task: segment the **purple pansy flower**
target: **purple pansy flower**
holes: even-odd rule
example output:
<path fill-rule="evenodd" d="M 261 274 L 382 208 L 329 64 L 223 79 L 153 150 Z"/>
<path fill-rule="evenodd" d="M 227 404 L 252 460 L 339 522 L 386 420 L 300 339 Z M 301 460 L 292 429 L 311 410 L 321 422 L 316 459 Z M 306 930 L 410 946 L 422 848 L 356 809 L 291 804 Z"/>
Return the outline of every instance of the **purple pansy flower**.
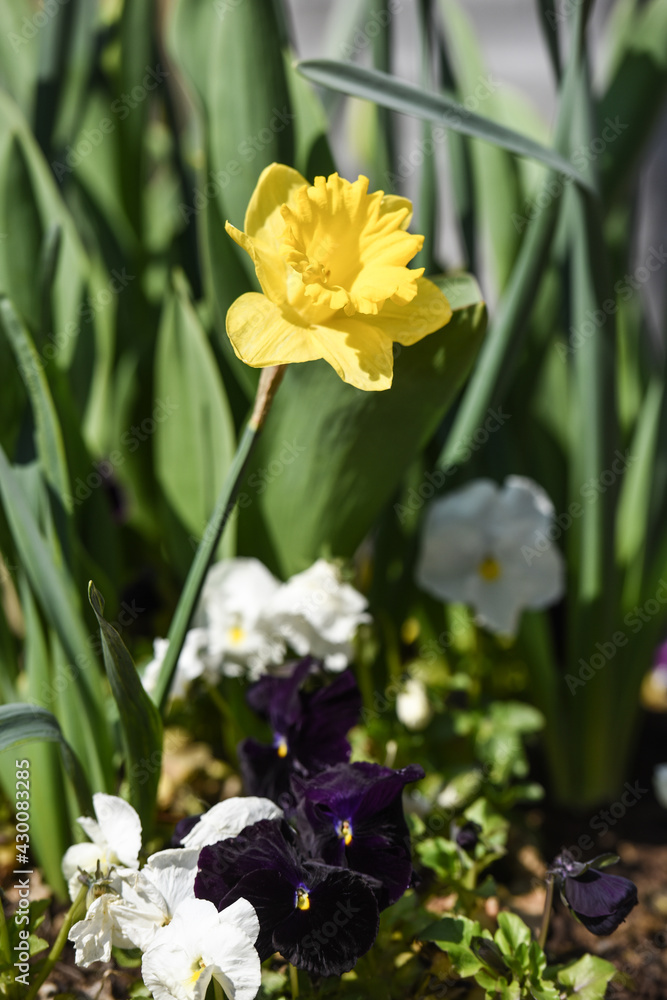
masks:
<path fill-rule="evenodd" d="M 482 831 L 482 826 L 473 821 L 467 821 L 459 828 L 455 828 L 455 841 L 459 847 L 469 853 L 473 851 L 479 841 L 479 836 Z"/>
<path fill-rule="evenodd" d="M 368 881 L 359 875 L 303 858 L 296 845 L 294 835 L 289 826 L 281 820 L 263 820 L 248 827 L 238 836 L 201 849 L 195 887 L 195 896 L 212 901 L 220 911 L 239 898 L 246 898 L 254 907 L 261 925 L 256 945 L 262 961 L 278 950 L 285 959 L 297 967 L 319 975 L 340 975 L 352 969 L 358 958 L 371 948 L 377 935 L 379 919 L 377 902 Z"/>
<path fill-rule="evenodd" d="M 378 903 L 382 909 L 396 901 L 409 887 L 412 876 L 412 864 L 409 832 L 402 808 L 402 793 L 406 784 L 422 779 L 424 770 L 416 764 L 397 771 L 374 763 L 358 762 L 351 764 L 339 764 L 310 779 L 293 778 L 293 787 L 297 800 L 297 824 L 303 843 L 311 856 L 320 858 L 328 864 L 347 868 L 377 880 Z"/>
<path fill-rule="evenodd" d="M 270 722 L 273 732 L 273 744 L 263 744 L 249 738 L 239 743 L 238 752 L 240 767 L 247 794 L 270 798 L 285 808 L 290 806 L 290 779 L 293 772 L 307 777 L 329 766 L 349 759 L 351 749 L 345 735 L 357 723 L 361 708 L 361 698 L 352 671 L 346 670 L 331 683 L 311 692 L 301 689 L 317 662 L 310 657 L 298 663 L 290 678 L 265 676 L 249 689 L 247 699 L 251 707 Z"/>
<path fill-rule="evenodd" d="M 633 882 L 621 876 L 610 875 L 591 866 L 595 865 L 604 866 L 615 863 L 620 859 L 613 855 L 603 855 L 586 863 L 577 862 L 569 851 L 564 850 L 554 861 L 549 871 L 559 882 L 563 900 L 571 911 L 590 932 L 599 936 L 608 935 L 616 929 L 638 902 L 637 889 Z"/>

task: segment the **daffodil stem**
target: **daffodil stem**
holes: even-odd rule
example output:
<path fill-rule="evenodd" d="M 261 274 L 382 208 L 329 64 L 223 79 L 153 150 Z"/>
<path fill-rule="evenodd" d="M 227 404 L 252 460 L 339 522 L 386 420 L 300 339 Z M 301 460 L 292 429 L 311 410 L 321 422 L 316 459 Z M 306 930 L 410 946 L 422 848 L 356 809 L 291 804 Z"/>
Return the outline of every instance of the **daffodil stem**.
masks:
<path fill-rule="evenodd" d="M 253 412 L 244 431 L 219 495 L 216 505 L 200 542 L 174 615 L 168 635 L 169 643 L 152 697 L 165 716 L 169 693 L 189 624 L 193 614 L 210 564 L 213 558 L 225 526 L 233 510 L 253 450 L 277 390 L 285 374 L 286 366 L 281 365 L 263 369 L 259 381 Z"/>
<path fill-rule="evenodd" d="M 544 908 L 540 930 L 538 938 L 538 943 L 543 950 L 545 946 L 548 932 L 553 901 L 554 889 L 554 879 L 550 875 L 547 880 L 547 884 Z"/>
<path fill-rule="evenodd" d="M 294 965 L 290 964 L 289 967 L 290 983 L 292 1000 L 296 1000 L 299 996 L 299 988 L 298 971 Z"/>
<path fill-rule="evenodd" d="M 68 938 L 69 932 L 73 924 L 85 915 L 85 901 L 88 890 L 88 885 L 82 885 L 80 890 L 69 910 L 43 967 L 36 979 L 32 982 L 24 1000 L 34 1000 L 40 988 L 52 971 L 60 957 Z"/>

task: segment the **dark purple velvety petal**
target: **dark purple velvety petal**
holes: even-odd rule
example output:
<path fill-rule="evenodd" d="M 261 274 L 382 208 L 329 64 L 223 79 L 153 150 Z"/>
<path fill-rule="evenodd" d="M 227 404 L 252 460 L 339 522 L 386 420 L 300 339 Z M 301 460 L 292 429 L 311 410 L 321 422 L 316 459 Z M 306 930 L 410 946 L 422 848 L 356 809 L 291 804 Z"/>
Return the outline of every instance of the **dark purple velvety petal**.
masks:
<path fill-rule="evenodd" d="M 349 760 L 350 746 L 345 735 L 358 723 L 361 709 L 361 696 L 352 671 L 346 670 L 331 683 L 310 694 L 302 693 L 303 714 L 299 732 L 292 735 L 292 748 L 295 755 L 307 772 L 317 772 L 325 767 Z"/>
<path fill-rule="evenodd" d="M 636 885 L 626 878 L 601 872 L 594 869 L 590 869 L 581 876 L 564 880 L 563 893 L 569 905 L 584 925 L 595 934 L 602 935 L 611 933 L 625 918 L 638 902 Z"/>
<path fill-rule="evenodd" d="M 301 686 L 317 662 L 309 657 L 297 663 L 293 672 L 289 677 L 278 677 L 267 675 L 263 677 L 249 688 L 246 697 L 248 703 L 253 710 L 270 721 L 273 731 L 285 734 L 287 730 L 300 722 L 302 715 L 302 706 L 299 694 Z"/>
<path fill-rule="evenodd" d="M 178 848 L 183 846 L 182 841 L 199 822 L 202 814 L 197 815 L 186 817 L 178 822 L 176 825 L 171 839 L 170 846 L 174 848 Z"/>
<path fill-rule="evenodd" d="M 256 947 L 262 962 L 280 948 L 274 942 L 274 933 L 277 926 L 291 917 L 295 909 L 295 887 L 291 881 L 278 871 L 262 869 L 246 874 L 227 895 L 223 900 L 219 909 L 226 907 L 240 898 L 245 898 L 254 906 L 260 925 L 260 933 L 256 943 Z"/>
<path fill-rule="evenodd" d="M 262 744 L 248 737 L 240 743 L 237 748 L 240 769 L 246 794 L 268 798 L 284 807 L 285 803 L 291 802 L 290 782 L 292 771 L 292 755 L 279 756 L 278 747 Z"/>
<path fill-rule="evenodd" d="M 356 763 L 351 765 L 338 765 L 310 779 L 294 778 L 292 784 L 297 801 L 296 818 L 303 845 L 311 857 L 319 857 L 328 864 L 345 866 L 379 880 L 383 888 L 377 896 L 381 909 L 397 900 L 409 886 L 412 874 L 410 838 L 402 807 L 402 792 L 405 784 L 423 776 L 422 768 L 415 766 L 398 771 L 372 764 Z"/>
<path fill-rule="evenodd" d="M 203 848 L 199 855 L 198 872 L 195 881 L 195 897 L 211 900 L 220 910 L 223 906 L 225 897 L 233 890 L 243 877 L 255 871 L 276 870 L 294 886 L 300 881 L 301 859 L 293 844 L 293 834 L 287 824 L 280 820 L 263 820 L 246 828 L 237 836 Z"/>
<path fill-rule="evenodd" d="M 308 870 L 306 886 L 308 890 L 308 910 L 294 906 L 289 917 L 276 925 L 273 936 L 274 947 L 292 964 L 313 974 L 325 976 L 339 976 L 353 968 L 358 958 L 369 950 L 377 937 L 379 919 L 377 903 L 372 891 L 362 878 L 348 871 L 337 871 L 312 864 Z"/>

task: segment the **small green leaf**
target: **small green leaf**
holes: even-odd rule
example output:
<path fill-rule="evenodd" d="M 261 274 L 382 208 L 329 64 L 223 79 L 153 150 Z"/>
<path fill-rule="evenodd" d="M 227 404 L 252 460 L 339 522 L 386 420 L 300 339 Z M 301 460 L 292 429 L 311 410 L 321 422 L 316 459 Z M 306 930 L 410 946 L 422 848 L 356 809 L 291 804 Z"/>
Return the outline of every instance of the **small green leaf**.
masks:
<path fill-rule="evenodd" d="M 149 837 L 154 818 L 155 803 L 161 768 L 162 750 L 162 724 L 158 711 L 144 689 L 131 657 L 116 629 L 106 621 L 103 615 L 104 603 L 102 596 L 91 581 L 89 585 L 89 600 L 99 624 L 105 664 L 112 692 L 118 708 L 126 758 L 126 772 L 130 793 L 130 801 L 140 816 L 145 838 Z"/>
<path fill-rule="evenodd" d="M 582 958 L 560 970 L 557 975 L 558 982 L 568 988 L 568 996 L 574 996 L 581 1000 L 602 1000 L 606 995 L 607 987 L 609 983 L 617 973 L 615 966 L 598 957 L 587 953 Z"/>

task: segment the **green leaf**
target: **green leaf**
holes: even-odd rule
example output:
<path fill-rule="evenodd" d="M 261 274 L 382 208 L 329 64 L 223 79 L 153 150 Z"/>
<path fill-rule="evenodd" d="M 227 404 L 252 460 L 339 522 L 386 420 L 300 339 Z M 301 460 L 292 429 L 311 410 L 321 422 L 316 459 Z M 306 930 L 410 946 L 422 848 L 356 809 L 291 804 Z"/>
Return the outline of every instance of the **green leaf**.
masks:
<path fill-rule="evenodd" d="M 609 200 L 622 191 L 646 144 L 663 105 L 667 87 L 667 4 L 662 0 L 650 0 L 639 8 L 631 28 L 623 22 L 623 57 L 606 91 L 595 107 L 597 120 L 595 135 L 600 135 L 612 123 L 613 140 L 609 142 L 600 160 L 601 186 L 605 199 Z"/>
<path fill-rule="evenodd" d="M 22 317 L 35 331 L 39 328 L 44 309 L 35 278 L 35 270 L 42 245 L 42 235 L 48 226 L 59 225 L 62 232 L 62 240 L 52 292 L 53 329 L 49 333 L 54 360 L 60 367 L 67 367 L 73 353 L 81 323 L 79 308 L 88 269 L 88 262 L 73 221 L 63 201 L 52 173 L 22 115 L 7 93 L 0 89 L 0 231 L 6 238 L 0 239 L 0 291 L 12 299 Z M 37 347 L 40 352 L 43 345 L 38 341 Z M 25 214 L 30 205 L 30 216 Z"/>
<path fill-rule="evenodd" d="M 513 220 L 520 207 L 521 189 L 519 175 L 519 165 L 512 155 L 498 146 L 475 141 L 470 144 L 476 208 L 482 229 L 487 236 L 496 287 L 503 289 L 511 272 L 520 241 L 520 233 Z M 458 95 L 463 99 L 469 96 L 478 101 L 487 117 L 502 124 L 501 94 L 496 94 L 486 72 L 474 26 L 459 3 L 449 0 L 440 0 L 448 43 L 448 50 L 455 68 Z"/>
<path fill-rule="evenodd" d="M 558 982 L 568 988 L 568 996 L 575 996 L 582 1000 L 603 1000 L 609 983 L 617 973 L 615 966 L 598 957 L 587 953 L 579 960 L 559 970 L 557 976 Z"/>
<path fill-rule="evenodd" d="M 498 922 L 499 928 L 495 936 L 495 940 L 503 953 L 510 956 L 517 952 L 521 945 L 530 946 L 532 940 L 530 930 L 524 922 L 515 914 L 503 911 L 498 914 Z"/>
<path fill-rule="evenodd" d="M 293 121 L 273 5 L 261 0 L 245 0 L 220 16 L 213 14 L 207 43 L 210 48 L 209 77 L 206 98 L 207 123 L 210 130 L 211 167 L 214 176 L 219 178 L 218 197 L 227 217 L 236 227 L 242 227 L 245 211 L 262 169 L 274 162 L 289 163 L 293 161 Z"/>
<path fill-rule="evenodd" d="M 131 657 L 117 631 L 103 618 L 104 600 L 91 581 L 89 585 L 89 599 L 99 624 L 105 665 L 111 688 L 118 710 L 123 740 L 130 801 L 141 818 L 145 839 L 149 838 L 153 823 L 162 752 L 162 725 L 159 712 L 144 689 Z"/>
<path fill-rule="evenodd" d="M 34 741 L 56 742 L 59 746 L 65 770 L 74 788 L 81 811 L 88 814 L 92 811 L 92 799 L 89 787 L 79 761 L 64 737 L 58 721 L 53 714 L 40 707 L 23 703 L 15 703 L 0 706 L 0 751 Z"/>
<path fill-rule="evenodd" d="M 396 350 L 393 387 L 385 392 L 364 392 L 344 383 L 324 361 L 289 366 L 258 448 L 240 502 L 239 531 L 241 549 L 260 556 L 284 576 L 303 569 L 325 552 L 335 556 L 350 557 L 402 480 L 404 472 L 435 431 L 469 371 L 482 340 L 487 314 L 476 281 L 468 275 L 433 279 L 450 299 L 454 313 L 449 325 L 412 346 Z"/>
<path fill-rule="evenodd" d="M 233 420 L 215 357 L 199 320 L 189 300 L 183 279 L 176 274 L 175 290 L 167 299 L 159 329 L 156 353 L 155 392 L 157 401 L 166 403 L 165 419 L 157 425 L 155 437 L 156 475 L 171 506 L 190 534 L 200 538 L 234 455 L 235 439 Z"/>
<path fill-rule="evenodd" d="M 471 949 L 471 940 L 482 933 L 478 922 L 465 917 L 445 917 L 429 926 L 419 934 L 419 940 L 435 942 L 441 949 L 447 953 L 455 969 L 460 976 L 465 977 L 473 975 L 482 968 L 482 964 Z"/>
<path fill-rule="evenodd" d="M 72 509 L 69 478 L 62 435 L 51 393 L 32 339 L 18 317 L 11 301 L 0 296 L 0 325 L 14 352 L 17 363 L 29 395 L 35 422 L 36 449 L 42 465 L 45 479 L 57 497 L 63 510 L 70 513 Z"/>
<path fill-rule="evenodd" d="M 95 660 L 91 653 L 91 636 L 87 634 L 77 603 L 72 580 L 54 561 L 51 549 L 40 530 L 19 477 L 7 460 L 4 452 L 0 447 L 0 491 L 7 519 L 19 557 L 35 594 L 47 619 L 57 634 L 70 663 L 68 667 L 70 678 L 76 682 L 78 695 L 82 700 L 87 722 L 95 734 L 95 743 L 88 746 L 88 758 L 85 763 L 88 774 L 100 790 L 107 790 L 112 785 L 111 743 L 103 708 L 104 702 L 102 683 Z"/>
<path fill-rule="evenodd" d="M 305 60 L 297 64 L 298 70 L 315 83 L 370 101 L 404 114 L 433 121 L 466 135 L 487 141 L 517 154 L 538 160 L 570 178 L 583 188 L 592 190 L 590 183 L 570 162 L 554 150 L 543 146 L 529 138 L 470 111 L 450 98 L 425 91 L 418 87 L 379 71 L 328 60 Z"/>

